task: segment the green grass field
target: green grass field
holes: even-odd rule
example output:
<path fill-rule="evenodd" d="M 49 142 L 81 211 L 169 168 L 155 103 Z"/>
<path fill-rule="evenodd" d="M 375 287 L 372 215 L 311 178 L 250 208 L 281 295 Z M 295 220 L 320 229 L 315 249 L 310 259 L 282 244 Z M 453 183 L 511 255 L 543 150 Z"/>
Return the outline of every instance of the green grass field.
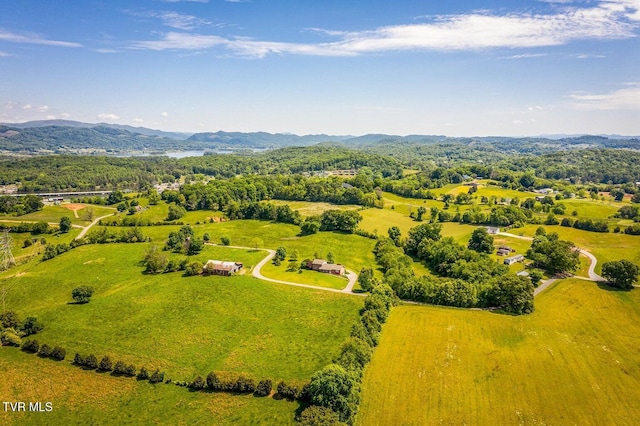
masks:
<path fill-rule="evenodd" d="M 249 395 L 234 395 L 223 393 L 191 392 L 184 388 L 169 384 L 152 385 L 147 382 L 139 382 L 133 378 L 114 377 L 109 374 L 83 370 L 71 365 L 69 361 L 56 362 L 21 352 L 16 348 L 0 347 L 0 393 L 4 400 L 34 402 L 52 402 L 54 410 L 50 412 L 16 413 L 0 410 L 0 423 L 4 425 L 28 424 L 33 425 L 81 425 L 92 424 L 111 425 L 134 424 L 173 424 L 180 425 L 203 424 L 230 425 L 234 424 L 279 425 L 294 424 L 294 415 L 300 404 L 271 398 L 260 398 Z"/>
<path fill-rule="evenodd" d="M 640 265 L 640 236 L 636 236 L 624 234 L 608 233 L 600 233 L 585 231 L 567 227 L 557 226 L 544 226 L 547 232 L 557 232 L 561 239 L 572 241 L 576 246 L 584 248 L 591 252 L 597 259 L 596 272 L 601 271 L 602 263 L 609 261 L 619 260 L 624 258 Z M 510 232 L 517 235 L 533 236 L 538 226 L 536 225 L 528 225 L 524 227 L 511 230 Z"/>
<path fill-rule="evenodd" d="M 361 408 L 357 423 L 361 425 L 417 424 L 636 424 L 640 411 L 635 402 L 640 395 L 640 347 L 636 344 L 640 329 L 640 291 L 616 292 L 600 288 L 594 283 L 577 280 L 565 280 L 542 293 L 536 300 L 536 313 L 527 316 L 515 317 L 488 312 L 424 306 L 403 306 L 394 308 L 364 378 Z"/>
<path fill-rule="evenodd" d="M 285 260 L 280 266 L 276 266 L 269 262 L 262 268 L 262 274 L 266 277 L 279 280 L 297 283 L 301 283 L 316 286 L 337 289 L 343 289 L 348 283 L 347 277 L 342 277 L 305 269 L 302 269 L 300 273 L 298 271 L 290 272 L 286 271 L 289 261 Z M 298 266 L 301 261 L 293 262 Z"/>
<path fill-rule="evenodd" d="M 115 208 L 111 207 L 86 204 L 84 209 L 77 210 L 78 215 L 77 219 L 73 211 L 67 208 L 61 205 L 46 206 L 40 211 L 20 216 L 0 215 L 0 219 L 31 222 L 36 221 L 44 221 L 50 223 L 59 223 L 63 217 L 68 217 L 74 225 L 75 224 L 85 226 L 90 222 L 85 219 L 85 209 L 89 208 L 93 210 L 93 217 L 96 218 L 116 212 Z"/>
<path fill-rule="evenodd" d="M 142 274 L 143 267 L 139 264 L 148 244 L 113 244 L 80 247 L 34 267 L 18 278 L 7 298 L 7 305 L 22 317 L 37 316 L 47 327 L 37 338 L 42 342 L 64 346 L 69 352 L 94 353 L 98 356 L 109 354 L 115 359 L 165 370 L 173 379 L 189 380 L 196 373 L 206 374 L 210 370 L 243 372 L 259 378 L 286 379 L 308 379 L 312 373 L 331 361 L 348 335 L 362 301 L 356 297 L 272 284 L 246 276 L 224 277 L 183 277 L 180 272 L 151 276 Z M 263 252 L 243 251 L 208 247 L 202 257 L 228 257 L 250 264 L 265 256 Z M 82 284 L 94 286 L 95 294 L 90 303 L 83 305 L 70 304 L 72 288 Z"/>
<path fill-rule="evenodd" d="M 298 210 L 302 216 L 310 216 L 319 215 L 328 210 L 357 210 L 362 207 L 358 205 L 340 205 L 321 202 L 293 201 L 275 200 L 271 200 L 270 203 L 277 205 L 288 205 L 293 210 Z"/>

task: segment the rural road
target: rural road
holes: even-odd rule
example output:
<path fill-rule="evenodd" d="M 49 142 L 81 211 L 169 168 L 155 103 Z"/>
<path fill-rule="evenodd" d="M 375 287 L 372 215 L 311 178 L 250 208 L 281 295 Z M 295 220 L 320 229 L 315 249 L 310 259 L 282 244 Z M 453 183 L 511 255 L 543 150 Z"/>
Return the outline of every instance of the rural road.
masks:
<path fill-rule="evenodd" d="M 268 252 L 267 256 L 258 263 L 252 270 L 252 276 L 258 279 L 270 282 L 287 285 L 312 289 L 317 290 L 348 294 L 360 296 L 367 296 L 363 293 L 353 293 L 352 291 L 358 277 L 356 273 L 346 269 L 346 274 L 349 279 L 347 286 L 343 289 L 335 289 L 324 287 L 316 286 L 300 283 L 291 282 L 269 278 L 262 275 L 261 271 L 262 267 L 274 257 L 276 253 L 275 250 L 263 248 L 257 248 L 259 250 Z M 247 250 L 256 250 L 255 247 L 233 246 L 227 246 L 211 243 L 207 243 L 207 245 Z"/>
<path fill-rule="evenodd" d="M 590 261 L 590 265 L 588 271 L 588 277 L 582 277 L 576 276 L 575 278 L 585 279 L 592 281 L 606 281 L 604 278 L 595 273 L 595 269 L 597 262 L 597 260 L 594 255 L 583 249 L 575 248 L 579 250 L 579 254 L 587 257 Z M 534 291 L 534 296 L 538 295 L 552 284 L 559 279 L 564 277 L 553 277 L 549 279 L 542 282 Z M 532 241 L 534 238 L 503 232 L 498 232 L 498 236 L 499 235 L 525 240 Z"/>
<path fill-rule="evenodd" d="M 83 229 L 80 233 L 75 239 L 78 240 L 84 237 L 86 234 L 90 229 L 92 227 L 97 224 L 100 220 L 116 214 L 117 213 L 110 213 L 110 214 L 99 217 L 96 219 L 90 224 L 83 228 Z"/>

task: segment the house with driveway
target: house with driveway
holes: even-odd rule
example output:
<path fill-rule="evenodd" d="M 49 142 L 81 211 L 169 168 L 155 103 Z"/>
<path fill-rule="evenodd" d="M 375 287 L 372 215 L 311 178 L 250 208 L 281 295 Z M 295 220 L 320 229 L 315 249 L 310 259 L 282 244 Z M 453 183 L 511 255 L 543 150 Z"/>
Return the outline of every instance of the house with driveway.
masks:
<path fill-rule="evenodd" d="M 203 275 L 209 275 L 230 276 L 236 273 L 243 267 L 243 263 L 239 262 L 235 262 L 214 260 L 208 260 L 203 267 Z"/>
<path fill-rule="evenodd" d="M 344 275 L 346 271 L 344 266 L 340 264 L 336 264 L 330 263 L 323 259 L 315 259 L 306 263 L 308 268 L 315 271 L 336 275 Z"/>

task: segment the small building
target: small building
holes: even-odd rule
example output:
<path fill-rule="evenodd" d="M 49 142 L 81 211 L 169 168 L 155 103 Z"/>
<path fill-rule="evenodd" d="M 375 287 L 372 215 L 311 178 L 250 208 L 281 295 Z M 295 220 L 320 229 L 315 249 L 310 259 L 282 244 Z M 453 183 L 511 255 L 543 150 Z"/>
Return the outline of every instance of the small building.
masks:
<path fill-rule="evenodd" d="M 243 263 L 239 262 L 233 262 L 214 260 L 208 260 L 203 267 L 203 275 L 214 275 L 229 276 L 239 271 L 243 267 Z"/>
<path fill-rule="evenodd" d="M 504 245 L 500 245 L 498 249 L 510 252 L 515 252 L 515 248 L 514 250 L 512 247 Z"/>
<path fill-rule="evenodd" d="M 519 272 L 515 275 L 525 277 L 529 277 L 529 272 L 523 270 Z"/>
<path fill-rule="evenodd" d="M 487 227 L 487 232 L 492 235 L 495 235 L 499 233 L 500 232 L 500 228 L 496 227 Z"/>
<path fill-rule="evenodd" d="M 498 249 L 497 251 L 497 255 L 500 256 L 506 256 L 512 253 L 510 252 L 512 251 L 502 249 Z"/>
<path fill-rule="evenodd" d="M 325 263 L 318 270 L 319 272 L 332 274 L 335 275 L 344 275 L 345 273 L 345 269 L 343 265 L 339 264 L 335 264 Z"/>
<path fill-rule="evenodd" d="M 310 270 L 318 271 L 323 265 L 327 264 L 327 261 L 322 259 L 315 259 L 312 261 L 307 262 L 307 268 L 312 269 Z"/>
<path fill-rule="evenodd" d="M 507 265 L 512 265 L 518 262 L 523 262 L 525 258 L 524 255 L 520 254 L 513 256 L 504 259 L 504 264 Z"/>

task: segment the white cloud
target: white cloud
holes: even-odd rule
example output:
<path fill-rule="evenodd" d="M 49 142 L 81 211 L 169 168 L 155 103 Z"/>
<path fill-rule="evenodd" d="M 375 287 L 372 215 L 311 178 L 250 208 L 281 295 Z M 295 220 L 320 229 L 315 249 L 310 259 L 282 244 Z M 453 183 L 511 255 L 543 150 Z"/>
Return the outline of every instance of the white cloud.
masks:
<path fill-rule="evenodd" d="M 110 113 L 102 113 L 97 115 L 98 120 L 105 121 L 114 121 L 119 119 L 120 118 L 118 115 Z"/>
<path fill-rule="evenodd" d="M 140 118 L 135 118 L 131 121 L 135 124 L 140 124 L 144 123 L 144 120 Z"/>
<path fill-rule="evenodd" d="M 577 54 L 572 57 L 574 57 L 578 59 L 599 59 L 606 58 L 606 56 L 601 54 Z"/>
<path fill-rule="evenodd" d="M 166 117 L 164 118 L 168 117 L 168 113 L 167 112 L 163 112 L 160 114 L 162 117 Z"/>
<path fill-rule="evenodd" d="M 135 42 L 131 47 L 140 49 L 161 50 L 168 50 L 183 49 L 192 50 L 205 49 L 220 45 L 226 44 L 229 41 L 217 36 L 197 35 L 173 32 L 168 32 L 162 40 L 152 41 L 145 41 Z"/>
<path fill-rule="evenodd" d="M 106 54 L 118 53 L 119 51 L 114 49 L 106 48 L 99 48 L 94 50 L 97 51 L 95 52 Z"/>
<path fill-rule="evenodd" d="M 387 26 L 368 31 L 346 32 L 311 29 L 339 39 L 337 41 L 318 43 L 298 43 L 267 41 L 243 38 L 226 38 L 212 35 L 190 34 L 171 32 L 164 34 L 160 40 L 134 42 L 131 47 L 151 50 L 180 49 L 194 50 L 222 47 L 244 56 L 263 57 L 269 54 L 285 54 L 339 56 L 351 56 L 372 53 L 395 51 L 445 51 L 478 50 L 496 48 L 532 48 L 561 45 L 580 40 L 597 39 L 622 39 L 635 37 L 638 26 L 634 21 L 636 16 L 640 17 L 640 0 L 619 0 L 615 1 L 603 1 L 592 7 L 565 6 L 557 13 L 547 14 L 513 13 L 502 15 L 492 14 L 487 12 L 440 16 L 427 23 Z"/>
<path fill-rule="evenodd" d="M 597 94 L 589 93 L 575 93 L 567 96 L 574 101 L 573 105 L 575 108 L 587 110 L 640 110 L 640 83 L 627 83 L 626 87 L 606 93 Z"/>
<path fill-rule="evenodd" d="M 14 56 L 6 52 L 0 51 L 0 57 L 7 57 Z"/>
<path fill-rule="evenodd" d="M 16 43 L 31 44 L 44 45 L 62 47 L 82 47 L 82 45 L 78 43 L 61 41 L 51 40 L 46 39 L 39 35 L 31 33 L 24 33 L 20 34 L 7 31 L 0 29 L 0 40 Z"/>
<path fill-rule="evenodd" d="M 30 104 L 26 104 L 22 106 L 22 109 L 27 110 L 31 109 L 32 107 L 32 105 Z"/>
<path fill-rule="evenodd" d="M 145 18 L 152 18 L 161 20 L 164 25 L 174 28 L 187 31 L 187 30 L 191 30 L 199 26 L 209 25 L 213 24 L 211 22 L 192 15 L 179 13 L 174 11 L 164 11 L 142 10 L 127 10 L 124 12 L 134 17 Z"/>
<path fill-rule="evenodd" d="M 525 54 L 520 54 L 511 56 L 506 59 L 521 59 L 536 58 L 549 56 L 548 54 L 544 53 L 529 53 Z"/>
<path fill-rule="evenodd" d="M 46 105 L 45 105 L 38 107 L 38 109 L 37 110 L 42 113 L 47 113 L 45 112 L 49 111 L 49 107 Z"/>

